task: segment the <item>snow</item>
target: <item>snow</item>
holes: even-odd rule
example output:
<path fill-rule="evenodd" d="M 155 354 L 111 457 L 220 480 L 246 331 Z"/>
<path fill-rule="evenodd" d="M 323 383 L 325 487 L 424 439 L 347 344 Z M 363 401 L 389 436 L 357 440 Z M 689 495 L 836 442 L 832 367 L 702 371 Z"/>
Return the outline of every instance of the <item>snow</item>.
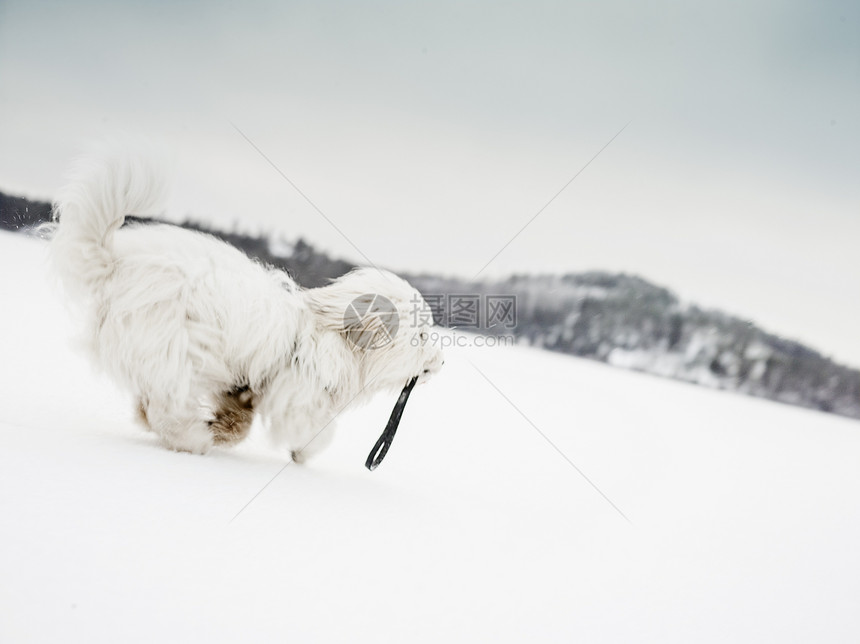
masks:
<path fill-rule="evenodd" d="M 269 253 L 276 257 L 283 258 L 289 258 L 295 251 L 296 244 L 293 242 L 286 239 L 282 236 L 276 236 L 272 235 L 269 239 L 268 249 Z"/>
<path fill-rule="evenodd" d="M 532 641 L 548 642 L 856 642 L 860 637 L 860 423 L 843 418 L 692 386 L 525 347 L 452 347 L 441 375 L 412 394 L 391 452 L 372 474 L 362 466 L 395 401 L 384 397 L 344 417 L 331 450 L 304 466 L 292 465 L 255 430 L 248 444 L 200 457 L 166 451 L 133 423 L 130 401 L 91 369 L 70 343 L 71 325 L 46 275 L 44 242 L 0 233 L 0 393 L 0 540 L 0 642 L 356 642 Z M 551 442 L 630 518 L 630 524 L 552 447 Z"/>

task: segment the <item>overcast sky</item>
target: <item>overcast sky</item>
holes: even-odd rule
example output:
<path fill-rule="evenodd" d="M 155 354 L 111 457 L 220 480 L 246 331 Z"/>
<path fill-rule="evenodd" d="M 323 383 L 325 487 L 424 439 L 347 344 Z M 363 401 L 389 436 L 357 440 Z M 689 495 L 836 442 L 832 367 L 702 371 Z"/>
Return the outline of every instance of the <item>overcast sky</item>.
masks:
<path fill-rule="evenodd" d="M 49 199 L 55 194 L 70 160 L 89 140 L 128 131 L 165 141 L 177 157 L 171 217 L 192 214 L 249 230 L 267 229 L 305 238 L 336 255 L 398 269 L 427 270 L 470 277 L 490 262 L 481 275 L 596 269 L 637 273 L 700 303 L 751 318 L 768 329 L 807 342 L 837 359 L 860 366 L 860 3 L 849 1 L 672 2 L 354 2 L 78 2 L 0 1 L 0 190 Z M 542 208 L 603 148 L 598 157 L 541 212 Z M 286 175 L 326 216 L 320 215 L 279 173 Z M 236 128 L 277 165 L 276 171 Z"/>

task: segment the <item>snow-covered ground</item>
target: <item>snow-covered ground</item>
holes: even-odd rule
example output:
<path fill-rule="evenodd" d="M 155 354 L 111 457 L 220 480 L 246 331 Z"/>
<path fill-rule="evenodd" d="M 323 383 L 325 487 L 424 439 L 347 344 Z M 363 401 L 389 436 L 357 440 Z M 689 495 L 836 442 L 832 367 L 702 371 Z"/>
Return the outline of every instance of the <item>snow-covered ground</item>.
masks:
<path fill-rule="evenodd" d="M 132 422 L 131 404 L 69 347 L 70 324 L 46 276 L 44 242 L 2 233 L 0 245 L 0 642 L 683 642 L 860 642 L 860 422 L 663 380 L 565 356 L 521 348 L 449 348 L 446 367 L 435 381 L 414 391 L 394 445 L 381 467 L 371 474 L 362 465 L 394 402 L 383 398 L 342 418 L 339 436 L 330 450 L 305 466 L 292 465 L 259 434 L 237 449 L 200 457 L 166 451 Z M 627 521 L 565 459 L 571 460 L 631 521 Z"/>

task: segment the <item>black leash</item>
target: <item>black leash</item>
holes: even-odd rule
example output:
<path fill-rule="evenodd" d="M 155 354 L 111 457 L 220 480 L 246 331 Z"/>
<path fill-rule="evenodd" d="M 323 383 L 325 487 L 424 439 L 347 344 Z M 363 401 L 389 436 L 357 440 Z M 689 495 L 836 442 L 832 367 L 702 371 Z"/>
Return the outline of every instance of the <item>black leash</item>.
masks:
<path fill-rule="evenodd" d="M 367 458 L 365 465 L 372 472 L 382 461 L 386 455 L 392 443 L 408 398 L 416 383 L 418 377 L 414 376 L 406 385 L 402 391 L 398 399 L 382 434 L 374 446 Z"/>

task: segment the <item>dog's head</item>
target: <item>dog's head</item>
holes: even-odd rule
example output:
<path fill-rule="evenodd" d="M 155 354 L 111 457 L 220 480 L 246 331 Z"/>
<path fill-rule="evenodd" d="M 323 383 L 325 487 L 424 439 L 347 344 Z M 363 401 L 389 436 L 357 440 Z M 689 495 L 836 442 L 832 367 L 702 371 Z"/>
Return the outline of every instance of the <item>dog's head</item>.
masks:
<path fill-rule="evenodd" d="M 308 291 L 307 295 L 310 308 L 323 328 L 337 333 L 350 351 L 356 356 L 362 372 L 364 385 L 373 390 L 385 389 L 400 390 L 412 377 L 417 377 L 419 383 L 426 381 L 440 369 L 443 363 L 443 352 L 433 341 L 437 334 L 430 334 L 433 323 L 432 312 L 419 292 L 404 280 L 390 272 L 372 268 L 359 268 L 326 286 Z"/>

